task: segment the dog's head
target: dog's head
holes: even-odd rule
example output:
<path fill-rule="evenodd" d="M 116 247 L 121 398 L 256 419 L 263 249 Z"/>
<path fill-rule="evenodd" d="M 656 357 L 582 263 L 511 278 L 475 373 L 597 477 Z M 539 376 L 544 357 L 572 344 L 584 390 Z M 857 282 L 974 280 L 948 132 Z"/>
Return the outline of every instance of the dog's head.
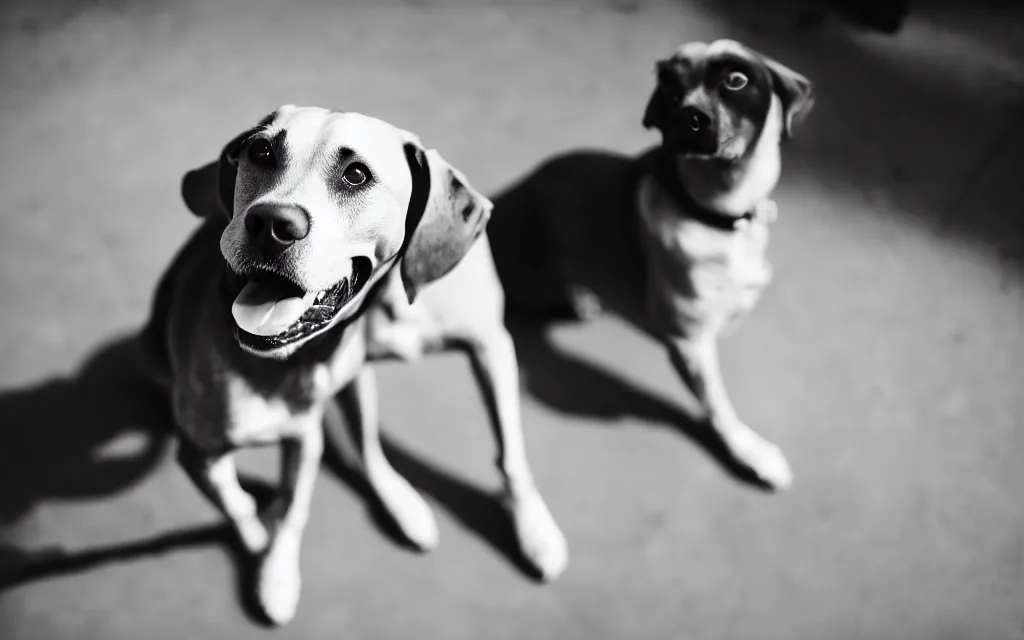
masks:
<path fill-rule="evenodd" d="M 738 160 L 754 149 L 762 133 L 770 127 L 778 131 L 782 141 L 791 137 L 793 129 L 813 107 L 812 83 L 802 75 L 734 41 L 719 40 L 709 44 L 698 42 L 684 44 L 670 57 L 656 63 L 657 85 L 647 106 L 643 121 L 644 128 L 656 128 L 662 132 L 664 146 L 670 151 L 692 157 Z"/>
<path fill-rule="evenodd" d="M 372 286 L 392 268 L 399 268 L 410 301 L 422 286 L 445 275 L 460 261 L 486 226 L 493 205 L 469 186 L 463 174 L 448 164 L 435 150 L 426 150 L 415 136 L 377 119 L 358 114 L 286 105 L 228 143 L 217 161 L 186 174 L 181 188 L 188 207 L 198 215 L 226 215 L 229 219 L 219 245 L 231 272 L 228 293 L 240 345 L 252 354 L 285 358 L 305 342 L 358 312 Z"/>

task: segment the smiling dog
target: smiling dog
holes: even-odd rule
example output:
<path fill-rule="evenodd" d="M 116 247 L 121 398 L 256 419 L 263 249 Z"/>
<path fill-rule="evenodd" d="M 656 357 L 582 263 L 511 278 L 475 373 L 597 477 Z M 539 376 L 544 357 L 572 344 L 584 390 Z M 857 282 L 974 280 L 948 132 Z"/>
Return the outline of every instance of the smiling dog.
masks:
<path fill-rule="evenodd" d="M 513 345 L 502 323 L 503 299 L 484 233 L 492 205 L 434 150 L 425 150 L 417 138 L 376 118 L 286 105 L 227 144 L 218 160 L 185 175 L 182 193 L 190 210 L 206 218 L 175 259 L 158 286 L 143 340 L 158 379 L 169 387 L 174 421 L 180 433 L 179 461 L 197 486 L 229 519 L 246 549 L 259 559 L 255 590 L 260 607 L 273 623 L 284 624 L 294 616 L 300 595 L 299 552 L 323 445 L 322 425 L 340 429 L 335 393 L 352 417 L 368 483 L 401 530 L 414 545 L 426 550 L 437 544 L 437 527 L 428 505 L 383 457 L 377 421 L 375 382 L 366 358 L 405 357 L 455 346 L 467 348 L 476 363 L 485 396 L 493 404 L 508 506 L 523 555 L 542 578 L 557 577 L 568 561 L 565 541 L 534 484 L 526 459 L 519 418 L 517 365 Z M 282 480 L 274 505 L 261 518 L 254 500 L 239 484 L 232 453 L 241 447 L 282 444 Z"/>
<path fill-rule="evenodd" d="M 775 218 L 775 204 L 768 199 L 781 174 L 780 145 L 813 106 L 812 85 L 804 76 L 734 41 L 722 40 L 711 43 L 688 43 L 656 65 L 657 83 L 643 116 L 643 126 L 661 131 L 662 145 L 636 158 L 601 152 L 580 152 L 550 160 L 496 200 L 490 238 L 500 276 L 512 308 L 545 314 L 566 312 L 577 318 L 591 317 L 603 308 L 612 310 L 664 344 L 678 373 L 700 405 L 703 417 L 734 459 L 770 488 L 785 489 L 793 481 L 790 467 L 780 449 L 740 421 L 726 393 L 717 358 L 717 338 L 752 308 L 772 276 L 766 253 L 769 225 Z"/>

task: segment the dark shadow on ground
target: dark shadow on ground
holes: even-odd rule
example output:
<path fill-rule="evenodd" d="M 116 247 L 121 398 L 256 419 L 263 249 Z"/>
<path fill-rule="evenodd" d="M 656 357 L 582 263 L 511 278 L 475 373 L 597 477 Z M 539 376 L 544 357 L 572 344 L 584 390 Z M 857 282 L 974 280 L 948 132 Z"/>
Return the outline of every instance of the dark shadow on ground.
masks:
<path fill-rule="evenodd" d="M 502 507 L 500 492 L 481 489 L 430 463 L 385 435 L 381 435 L 385 454 L 395 470 L 419 490 L 431 498 L 467 529 L 484 541 L 511 565 L 531 579 L 539 580 L 540 576 L 523 558 L 513 532 L 513 524 L 509 515 Z M 339 453 L 340 443 L 325 448 L 324 463 L 339 480 L 363 499 L 368 516 L 378 530 L 399 547 L 412 551 L 418 551 L 403 535 L 370 487 L 362 473 L 352 468 Z"/>
<path fill-rule="evenodd" d="M 183 528 L 132 541 L 100 546 L 70 553 L 56 547 L 28 551 L 9 545 L 0 545 L 0 593 L 35 581 L 86 572 L 111 563 L 142 560 L 168 553 L 203 547 L 220 546 L 229 556 L 236 570 L 236 587 L 240 605 L 253 622 L 268 624 L 254 599 L 252 588 L 255 566 L 228 525 L 223 523 Z M 540 578 L 521 556 L 513 533 L 511 520 L 501 506 L 499 493 L 482 490 L 426 462 L 405 448 L 385 437 L 385 451 L 394 468 L 418 488 L 437 502 L 459 522 L 486 542 L 513 566 L 532 579 Z M 403 549 L 412 549 L 371 492 L 363 476 L 345 463 L 334 447 L 327 447 L 324 464 L 345 485 L 363 498 L 370 518 L 381 532 Z M 242 480 L 244 487 L 255 496 L 261 509 L 271 503 L 273 488 L 264 481 L 247 477 Z"/>
<path fill-rule="evenodd" d="M 627 415 L 662 428 L 669 428 L 679 433 L 701 448 L 735 479 L 761 489 L 767 488 L 750 470 L 736 462 L 729 454 L 723 443 L 705 423 L 690 416 L 681 406 L 644 389 L 612 372 L 564 351 L 553 344 L 548 334 L 551 325 L 534 317 L 529 317 L 510 312 L 506 321 L 514 340 L 521 368 L 524 372 L 524 390 L 545 405 L 559 412 L 587 417 L 608 424 Z M 685 393 L 680 382 L 680 394 Z"/>
<path fill-rule="evenodd" d="M 270 622 L 259 608 L 253 589 L 256 565 L 226 522 L 201 526 L 183 528 L 132 541 L 94 547 L 86 550 L 70 553 L 56 546 L 29 551 L 10 545 L 0 545 L 0 593 L 32 582 L 83 573 L 109 564 L 148 559 L 164 554 L 196 548 L 215 546 L 220 547 L 227 553 L 235 569 L 235 587 L 240 606 L 253 622 L 269 626 Z M 252 494 L 261 507 L 268 506 L 273 496 L 273 488 L 261 480 L 246 477 L 241 479 L 244 488 Z"/>
<path fill-rule="evenodd" d="M 213 545 L 233 546 L 233 537 L 226 523 L 166 532 L 152 537 L 113 545 L 95 547 L 81 552 L 69 553 L 57 547 L 28 551 L 9 545 L 0 546 L 0 565 L 4 570 L 0 577 L 0 592 L 34 581 L 80 573 L 114 562 L 121 562 L 155 556 L 167 552 Z"/>
<path fill-rule="evenodd" d="M 167 443 L 169 407 L 164 397 L 145 375 L 138 342 L 134 335 L 120 338 L 99 348 L 74 375 L 28 388 L 0 392 L 0 426 L 3 444 L 0 448 L 0 523 L 16 521 L 39 502 L 51 499 L 98 499 L 122 490 L 144 478 L 160 460 Z M 135 436 L 143 443 L 130 452 L 102 452 L 103 447 L 125 436 Z"/>

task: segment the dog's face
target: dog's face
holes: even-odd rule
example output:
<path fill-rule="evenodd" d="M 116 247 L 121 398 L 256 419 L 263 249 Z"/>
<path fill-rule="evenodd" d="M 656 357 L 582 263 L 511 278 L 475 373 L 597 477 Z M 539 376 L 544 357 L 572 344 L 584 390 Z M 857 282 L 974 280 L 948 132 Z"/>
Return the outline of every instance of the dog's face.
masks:
<path fill-rule="evenodd" d="M 377 119 L 362 115 L 286 105 L 259 123 L 227 144 L 218 162 L 189 173 L 183 181 L 183 195 L 192 211 L 204 216 L 213 213 L 203 207 L 215 202 L 230 218 L 219 245 L 230 272 L 227 290 L 239 342 L 246 351 L 268 357 L 285 358 L 307 341 L 356 313 L 373 285 L 392 268 L 400 268 L 410 300 L 419 287 L 446 274 L 464 256 L 486 225 L 492 205 L 469 186 L 464 176 L 432 150 L 425 150 L 414 136 Z"/>
<path fill-rule="evenodd" d="M 781 118 L 782 139 L 790 138 L 793 128 L 813 107 L 812 85 L 808 79 L 778 63 L 734 41 L 719 40 L 709 44 L 697 42 L 685 44 L 670 57 L 657 63 L 657 85 L 649 101 L 643 121 L 645 128 L 655 127 L 662 132 L 665 149 L 691 157 L 738 160 L 753 149 L 770 119 Z"/>

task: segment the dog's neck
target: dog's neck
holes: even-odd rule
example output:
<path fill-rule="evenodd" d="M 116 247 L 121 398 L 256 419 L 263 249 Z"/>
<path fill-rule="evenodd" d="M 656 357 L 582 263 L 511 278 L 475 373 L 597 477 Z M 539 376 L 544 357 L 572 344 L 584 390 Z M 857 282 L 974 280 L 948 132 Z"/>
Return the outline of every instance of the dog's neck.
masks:
<path fill-rule="evenodd" d="M 680 184 L 696 204 L 710 211 L 732 217 L 740 217 L 753 211 L 757 204 L 768 197 L 777 184 L 781 170 L 780 143 L 782 131 L 782 111 L 780 99 L 773 94 L 771 105 L 760 135 L 755 145 L 743 156 L 734 160 L 687 158 L 681 154 L 673 159 Z"/>

